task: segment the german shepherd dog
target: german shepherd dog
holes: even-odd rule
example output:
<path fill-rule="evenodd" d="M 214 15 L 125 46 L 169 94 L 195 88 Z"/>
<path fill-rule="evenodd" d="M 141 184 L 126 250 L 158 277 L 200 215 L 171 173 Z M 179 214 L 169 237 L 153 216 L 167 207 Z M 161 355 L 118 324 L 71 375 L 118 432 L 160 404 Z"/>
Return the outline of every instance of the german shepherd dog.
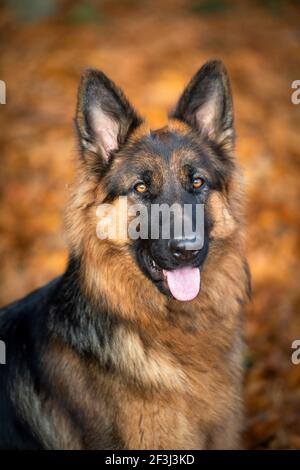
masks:
<path fill-rule="evenodd" d="M 0 311 L 0 339 L 6 344 L 6 364 L 0 366 L 0 447 L 6 449 L 235 449 L 240 447 L 243 411 L 242 400 L 242 310 L 249 297 L 249 273 L 243 246 L 244 230 L 242 180 L 234 156 L 235 138 L 231 92 L 227 73 L 221 61 L 210 61 L 201 68 L 185 89 L 166 126 L 158 130 L 149 130 L 119 88 L 100 71 L 89 69 L 84 73 L 80 83 L 75 123 L 80 147 L 77 175 L 66 212 L 66 223 L 69 245 L 69 261 L 65 274 Z M 117 207 L 120 196 L 126 196 L 129 204 L 143 203 L 148 209 L 153 204 L 200 204 L 204 206 L 204 239 L 200 249 L 196 237 L 162 239 L 100 238 L 97 234 L 97 207 L 105 202 Z"/>

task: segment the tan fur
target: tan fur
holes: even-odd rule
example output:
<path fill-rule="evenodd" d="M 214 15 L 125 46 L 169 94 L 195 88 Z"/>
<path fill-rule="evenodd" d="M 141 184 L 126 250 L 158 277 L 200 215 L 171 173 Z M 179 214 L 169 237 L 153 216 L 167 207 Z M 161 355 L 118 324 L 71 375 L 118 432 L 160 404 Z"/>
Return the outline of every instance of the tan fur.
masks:
<path fill-rule="evenodd" d="M 86 172 L 82 163 L 71 201 L 67 209 L 67 225 L 71 249 L 84 260 L 81 273 L 87 295 L 96 301 L 99 294 L 105 298 L 108 306 L 129 324 L 127 328 L 120 327 L 113 335 L 112 361 L 120 375 L 104 377 L 96 374 L 103 386 L 109 383 L 111 396 L 117 396 L 122 405 L 118 412 L 118 421 L 125 447 L 131 449 L 144 449 L 234 448 L 239 447 L 239 433 L 241 425 L 242 406 L 240 398 L 241 354 L 240 326 L 242 305 L 247 299 L 247 273 L 245 269 L 243 239 L 242 209 L 240 205 L 241 178 L 237 172 L 233 176 L 225 194 L 212 193 L 208 205 L 214 221 L 213 238 L 201 280 L 202 284 L 201 293 L 194 301 L 183 303 L 174 300 L 168 301 L 142 273 L 133 260 L 128 250 L 129 240 L 115 241 L 110 240 L 100 241 L 96 235 L 96 207 L 105 199 L 105 193 L 100 183 Z M 187 134 L 188 126 L 173 119 L 168 128 Z M 134 134 L 136 139 L 148 130 L 142 127 Z M 136 383 L 139 392 L 135 391 L 127 383 Z"/>
<path fill-rule="evenodd" d="M 176 132 L 180 133 L 184 135 L 188 135 L 190 132 L 190 126 L 189 126 L 182 121 L 180 120 L 174 119 L 170 119 L 167 126 L 170 131 Z"/>

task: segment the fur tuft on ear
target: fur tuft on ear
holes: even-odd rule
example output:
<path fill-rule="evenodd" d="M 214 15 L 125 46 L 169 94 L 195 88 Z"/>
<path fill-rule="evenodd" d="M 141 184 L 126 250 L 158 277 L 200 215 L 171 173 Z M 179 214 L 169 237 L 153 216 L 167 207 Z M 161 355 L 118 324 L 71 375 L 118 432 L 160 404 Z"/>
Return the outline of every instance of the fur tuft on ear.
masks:
<path fill-rule="evenodd" d="M 193 78 L 184 91 L 177 104 L 176 108 L 171 117 L 184 121 L 205 137 L 228 150 L 232 150 L 234 146 L 235 137 L 231 88 L 227 72 L 222 62 L 218 60 L 214 60 L 203 65 Z"/>
<path fill-rule="evenodd" d="M 92 69 L 88 69 L 84 73 L 81 79 L 78 94 L 77 112 L 75 121 L 79 137 L 82 154 L 84 158 L 89 154 L 95 154 L 98 158 L 98 163 L 105 165 L 109 162 L 114 152 L 124 145 L 131 133 L 140 125 L 142 121 L 121 90 L 102 72 Z"/>

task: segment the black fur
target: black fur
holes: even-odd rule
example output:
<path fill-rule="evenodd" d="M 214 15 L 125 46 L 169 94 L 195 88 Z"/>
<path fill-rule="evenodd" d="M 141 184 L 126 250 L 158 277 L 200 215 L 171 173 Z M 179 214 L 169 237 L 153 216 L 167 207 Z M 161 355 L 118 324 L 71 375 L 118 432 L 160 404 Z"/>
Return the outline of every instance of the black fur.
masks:
<path fill-rule="evenodd" d="M 26 449 L 63 448 L 64 444 L 53 420 L 47 402 L 57 400 L 62 403 L 69 418 L 81 430 L 83 437 L 88 431 L 84 426 L 84 419 L 76 408 L 70 409 L 69 403 L 63 403 L 63 397 L 56 397 L 51 380 L 45 373 L 44 367 L 45 353 L 49 346 L 50 339 L 56 338 L 71 349 L 84 361 L 96 361 L 99 368 L 105 370 L 111 367 L 109 356 L 110 340 L 114 328 L 121 320 L 111 312 L 107 312 L 105 305 L 92 305 L 81 292 L 79 277 L 79 262 L 71 259 L 65 274 L 30 294 L 22 300 L 15 302 L 0 311 L 0 335 L 6 346 L 7 364 L 0 366 L 0 449 Z M 121 449 L 122 444 L 115 431 L 111 429 L 105 431 L 105 416 L 103 416 L 103 430 L 94 448 L 105 448 L 113 445 Z M 92 441 L 87 445 L 93 449 Z"/>

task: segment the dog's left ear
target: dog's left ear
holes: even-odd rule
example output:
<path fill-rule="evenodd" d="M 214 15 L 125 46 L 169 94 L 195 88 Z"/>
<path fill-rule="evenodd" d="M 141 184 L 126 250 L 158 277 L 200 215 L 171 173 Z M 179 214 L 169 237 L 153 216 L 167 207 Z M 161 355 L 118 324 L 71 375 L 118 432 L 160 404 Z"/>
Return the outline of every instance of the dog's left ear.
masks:
<path fill-rule="evenodd" d="M 97 70 L 91 69 L 87 69 L 82 77 L 78 93 L 78 100 L 76 118 L 75 120 L 80 142 L 83 158 L 86 159 L 90 156 L 96 157 L 96 164 L 102 168 L 108 164 L 113 154 L 126 142 L 133 130 L 139 126 L 142 121 L 121 90 L 103 73 Z"/>
<path fill-rule="evenodd" d="M 233 117 L 233 109 L 231 91 L 228 75 L 222 61 L 214 60 L 203 65 L 193 78 L 184 91 L 178 102 L 176 108 L 171 117 L 184 121 L 205 137 L 230 151 L 233 149 L 235 137 Z"/>

